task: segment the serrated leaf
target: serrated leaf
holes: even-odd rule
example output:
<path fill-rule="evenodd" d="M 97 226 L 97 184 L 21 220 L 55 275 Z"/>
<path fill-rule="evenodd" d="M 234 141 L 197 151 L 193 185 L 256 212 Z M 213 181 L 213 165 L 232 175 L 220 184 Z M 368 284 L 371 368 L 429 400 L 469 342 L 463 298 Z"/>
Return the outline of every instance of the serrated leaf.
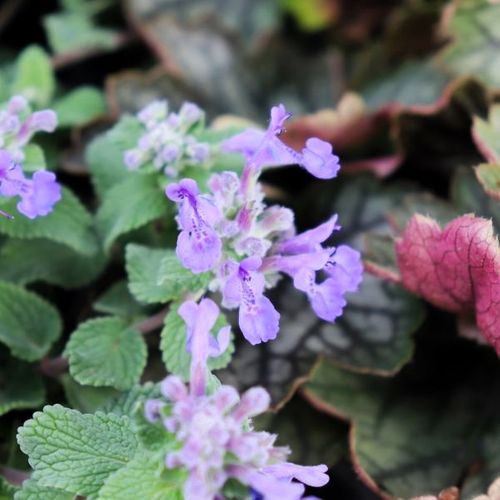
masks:
<path fill-rule="evenodd" d="M 128 276 L 128 285 L 131 293 L 139 302 L 146 303 L 164 303 L 169 302 L 172 298 L 172 294 L 171 287 L 168 283 L 164 284 L 159 284 L 159 271 L 162 261 L 166 254 L 166 250 L 147 247 L 135 244 L 128 244 L 126 248 L 126 268 Z"/>
<path fill-rule="evenodd" d="M 82 412 L 83 413 L 93 413 L 108 402 L 113 400 L 121 393 L 110 387 L 95 387 L 87 385 L 82 385 L 75 381 L 69 374 L 65 374 L 61 379 L 61 381 L 67 401 L 72 408 Z"/>
<path fill-rule="evenodd" d="M 498 45 L 500 38 L 500 4 L 487 0 L 478 0 L 472 1 L 462 0 L 453 4 L 453 8 L 444 15 L 443 19 L 445 23 L 444 29 L 448 32 L 452 40 L 441 54 L 441 60 L 456 75 L 473 75 L 480 78 L 493 87 L 500 87 L 500 69 L 497 64 L 492 64 L 498 54 Z"/>
<path fill-rule="evenodd" d="M 0 248 L 0 260 L 3 264 L 0 268 L 0 279 L 22 285 L 41 281 L 67 288 L 75 288 L 83 286 L 94 280 L 104 269 L 106 262 L 104 255 L 100 252 L 92 256 L 87 256 L 76 252 L 71 248 L 53 241 L 42 239 L 33 239 L 28 242 L 20 239 L 10 238 Z"/>
<path fill-rule="evenodd" d="M 137 455 L 129 464 L 109 477 L 99 492 L 98 500 L 136 500 L 141 497 L 150 500 L 183 500 L 182 486 L 186 478 L 184 470 L 167 470 L 161 456 L 142 453 Z"/>
<path fill-rule="evenodd" d="M 37 480 L 29 479 L 24 481 L 20 490 L 15 493 L 14 500 L 73 500 L 75 495 L 56 488 L 41 486 Z"/>
<path fill-rule="evenodd" d="M 171 211 L 165 195 L 159 185 L 157 174 L 148 174 L 137 173 L 129 175 L 122 181 L 107 192 L 102 204 L 98 211 L 96 220 L 98 230 L 104 242 L 104 248 L 108 251 L 115 240 L 121 235 L 141 227 L 154 220 L 168 215 Z"/>
<path fill-rule="evenodd" d="M 123 161 L 124 151 L 136 146 L 139 138 L 143 131 L 143 127 L 136 117 L 126 115 L 122 117 L 118 123 L 110 130 L 94 139 L 87 148 L 85 155 L 92 175 L 92 181 L 97 192 L 102 199 L 105 193 L 112 187 L 120 182 L 130 174 Z"/>
<path fill-rule="evenodd" d="M 500 201 L 500 164 L 482 164 L 475 168 L 475 173 L 477 178 L 481 184 L 483 188 L 488 195 L 495 200 Z"/>
<path fill-rule="evenodd" d="M 241 391 L 260 384 L 269 391 L 275 405 L 280 406 L 290 397 L 298 386 L 304 381 L 320 355 L 352 370 L 388 375 L 398 371 L 411 358 L 413 351 L 412 335 L 422 322 L 424 317 L 422 303 L 399 286 L 366 274 L 358 292 L 346 295 L 347 305 L 342 316 L 333 323 L 326 323 L 317 318 L 306 298 L 289 284 L 284 284 L 273 303 L 281 315 L 279 336 L 272 342 L 257 346 L 251 346 L 246 343 L 239 345 L 228 369 L 220 373 L 223 383 L 237 386 Z"/>
<path fill-rule="evenodd" d="M 65 354 L 68 358 L 70 372 L 77 382 L 85 385 L 114 387 L 119 390 L 125 390 L 137 383 L 146 364 L 147 356 L 147 347 L 141 334 L 119 317 L 104 317 L 90 320 L 80 325 L 72 335 L 65 349 Z"/>
<path fill-rule="evenodd" d="M 129 418 L 104 413 L 86 414 L 57 405 L 45 407 L 42 412 L 36 412 L 18 431 L 18 442 L 22 451 L 28 455 L 30 464 L 34 470 L 33 477 L 40 485 L 63 489 L 76 494 L 87 496 L 96 495 L 108 476 L 128 464 L 135 454 L 137 447 L 137 441 L 130 427 Z"/>
<path fill-rule="evenodd" d="M 169 312 L 165 318 L 164 326 L 161 335 L 160 348 L 162 352 L 162 358 L 169 372 L 182 377 L 186 382 L 189 378 L 191 356 L 186 349 L 186 325 L 184 321 L 177 312 L 180 305 L 179 303 L 172 303 Z M 224 353 L 217 357 L 208 359 L 208 367 L 210 371 L 216 370 L 224 368 L 230 363 L 232 355 L 234 351 L 234 335 L 231 334 L 230 344 Z M 216 335 L 222 327 L 227 326 L 228 323 L 223 313 L 221 312 L 212 330 L 212 332 Z"/>
<path fill-rule="evenodd" d="M 133 318 L 140 317 L 144 315 L 143 309 L 134 298 L 131 294 L 128 288 L 127 282 L 124 280 L 114 284 L 101 295 L 93 305 L 95 311 L 128 318 Z"/>
<path fill-rule="evenodd" d="M 132 417 L 137 409 L 146 399 L 150 399 L 158 397 L 160 393 L 158 386 L 148 381 L 145 385 L 135 385 L 132 389 L 117 396 L 110 401 L 104 404 L 100 409 L 103 412 L 116 414 L 120 416 L 127 416 Z"/>
<path fill-rule="evenodd" d="M 61 127 L 70 127 L 84 124 L 92 120 L 105 113 L 106 109 L 106 105 L 103 94 L 97 88 L 84 86 L 76 89 L 66 94 L 61 98 L 55 101 L 52 107 L 57 114 L 58 118 L 58 125 Z"/>
<path fill-rule="evenodd" d="M 17 213 L 16 207 L 17 201 L 12 198 L 7 200 L 1 204 L 1 209 L 16 215 L 13 221 L 0 216 L 0 233 L 13 237 L 23 239 L 45 238 L 68 246 L 80 254 L 93 255 L 98 251 L 98 243 L 92 227 L 92 220 L 90 215 L 73 193 L 66 188 L 62 188 L 62 199 L 55 205 L 54 209 L 49 215 L 31 220 Z"/>
<path fill-rule="evenodd" d="M 500 162 L 500 105 L 499 104 L 491 106 L 488 115 L 488 120 L 484 120 L 478 116 L 474 117 L 472 132 L 473 138 L 478 148 L 485 158 L 490 162 Z"/>
<path fill-rule="evenodd" d="M 15 75 L 11 90 L 13 94 L 19 93 L 25 96 L 28 100 L 40 107 L 48 105 L 52 98 L 55 88 L 55 80 L 50 59 L 44 50 L 38 46 L 31 46 L 23 50 L 23 51 L 17 60 L 15 70 Z"/>
<path fill-rule="evenodd" d="M 3 359 L 0 368 L 0 416 L 14 409 L 22 409 L 35 408 L 40 406 L 44 403 L 45 395 L 45 389 L 39 376 L 34 372 L 33 367 L 26 363 L 9 358 L 7 360 Z"/>
<path fill-rule="evenodd" d="M 0 341 L 8 346 L 13 355 L 28 361 L 33 361 L 41 358 L 46 354 L 55 340 L 60 336 L 62 328 L 61 320 L 57 311 L 53 306 L 35 294 L 15 285 L 0 282 Z"/>

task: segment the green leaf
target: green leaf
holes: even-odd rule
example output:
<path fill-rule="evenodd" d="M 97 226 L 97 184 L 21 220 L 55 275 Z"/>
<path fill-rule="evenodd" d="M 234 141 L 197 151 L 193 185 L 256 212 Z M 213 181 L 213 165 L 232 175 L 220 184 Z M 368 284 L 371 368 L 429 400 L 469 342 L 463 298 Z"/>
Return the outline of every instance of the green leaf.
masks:
<path fill-rule="evenodd" d="M 136 500 L 140 498 L 151 500 L 180 500 L 184 498 L 182 491 L 183 484 L 186 478 L 186 472 L 179 470 L 169 470 L 165 468 L 164 461 L 160 455 L 141 453 L 136 456 L 127 466 L 116 472 L 107 479 L 98 496 L 98 500 Z"/>
<path fill-rule="evenodd" d="M 62 12 L 54 14 L 48 15 L 43 18 L 43 21 L 52 50 L 57 53 L 63 53 L 77 51 L 81 50 L 88 51 L 92 49 L 113 49 L 116 45 L 117 39 L 117 35 L 115 31 L 110 29 L 102 28 L 95 26 L 90 17 L 78 13 L 68 12 Z"/>
<path fill-rule="evenodd" d="M 320 364 L 304 393 L 312 403 L 333 415 L 351 420 L 351 450 L 361 478 L 374 486 L 373 480 L 392 497 L 409 498 L 421 494 L 423 484 L 427 494 L 437 494 L 441 489 L 457 483 L 473 464 L 480 464 L 481 484 L 487 485 L 499 474 L 493 463 L 498 455 L 492 452 L 500 443 L 498 384 L 499 377 L 498 360 L 485 351 L 453 348 L 453 338 L 441 339 L 441 343 L 430 344 L 415 365 L 392 379 L 356 374 L 338 368 L 326 362 Z"/>
<path fill-rule="evenodd" d="M 10 500 L 14 499 L 14 494 L 19 489 L 8 482 L 2 477 L 0 477 L 0 500 Z"/>
<path fill-rule="evenodd" d="M 101 295 L 93 305 L 94 310 L 103 313 L 129 318 L 138 318 L 144 316 L 143 308 L 138 303 L 131 294 L 128 288 L 127 282 L 124 280 L 114 284 Z"/>
<path fill-rule="evenodd" d="M 41 169 L 45 169 L 46 165 L 45 156 L 42 148 L 35 144 L 28 144 L 23 148 L 24 158 L 22 166 L 24 172 L 33 172 Z"/>
<path fill-rule="evenodd" d="M 54 102 L 53 107 L 58 117 L 58 123 L 60 127 L 70 127 L 84 124 L 96 118 L 105 113 L 106 109 L 106 105 L 104 97 L 101 91 L 93 87 L 79 87 Z"/>
<path fill-rule="evenodd" d="M 175 446 L 175 436 L 167 431 L 161 419 L 159 421 L 152 423 L 146 420 L 144 410 L 144 402 L 136 406 L 133 416 L 133 428 L 135 433 L 143 448 L 152 451 L 164 452 L 170 447 Z"/>
<path fill-rule="evenodd" d="M 40 377 L 38 375 L 29 364 L 9 358 L 2 360 L 0 371 L 0 416 L 14 409 L 22 409 L 35 408 L 40 406 L 44 403 L 45 395 L 45 390 Z"/>
<path fill-rule="evenodd" d="M 82 414 L 78 411 L 65 408 L 59 405 L 45 407 L 42 412 L 36 412 L 18 431 L 18 442 L 22 451 L 28 455 L 30 464 L 34 470 L 33 477 L 42 486 L 58 488 L 84 496 L 96 495 L 109 475 L 128 464 L 135 454 L 138 445 L 130 426 L 130 420 L 126 417 L 119 417 L 113 414 Z"/>
<path fill-rule="evenodd" d="M 97 214 L 97 228 L 104 242 L 104 247 L 108 251 L 115 240 L 121 235 L 141 227 L 154 220 L 162 217 L 166 218 L 170 211 L 168 201 L 159 184 L 157 174 L 148 174 L 137 173 L 126 177 L 123 181 L 116 185 L 108 191 Z"/>
<path fill-rule="evenodd" d="M 8 346 L 13 355 L 28 361 L 33 361 L 41 358 L 47 353 L 53 343 L 61 334 L 62 324 L 57 310 L 51 305 L 37 295 L 14 285 L 0 282 L 0 341 Z"/>
<path fill-rule="evenodd" d="M 444 50 L 441 54 L 441 59 L 450 70 L 456 75 L 472 75 L 481 79 L 492 87 L 500 87 L 500 67 L 496 64 L 492 64 L 498 54 L 498 45 L 500 41 L 500 6 L 488 0 L 462 0 L 455 3 L 453 9 L 444 16 L 445 26 L 452 39 L 451 43 Z"/>
<path fill-rule="evenodd" d="M 117 396 L 113 399 L 102 406 L 99 410 L 109 413 L 113 413 L 120 416 L 126 416 L 133 417 L 138 407 L 147 399 L 157 398 L 160 394 L 158 386 L 150 382 L 143 385 L 135 385 L 132 389 Z"/>
<path fill-rule="evenodd" d="M 53 96 L 55 88 L 55 80 L 50 59 L 46 53 L 41 47 L 35 46 L 31 46 L 23 50 L 16 62 L 15 75 L 11 90 L 13 94 L 18 93 L 22 94 L 30 101 L 39 107 L 47 106 L 51 100 Z"/>
<path fill-rule="evenodd" d="M 25 240 L 10 238 L 0 248 L 0 260 L 3 264 L 0 268 L 0 279 L 22 285 L 40 281 L 46 282 L 66 288 L 77 288 L 92 282 L 104 269 L 106 262 L 104 255 L 100 252 L 91 257 L 76 252 L 71 248 L 49 240 L 41 239 L 31 239 L 28 244 Z"/>
<path fill-rule="evenodd" d="M 161 333 L 161 337 L 160 348 L 162 352 L 162 357 L 168 371 L 183 378 L 185 381 L 189 380 L 189 376 L 191 356 L 186 349 L 186 325 L 184 321 L 177 312 L 180 305 L 179 303 L 172 303 L 169 312 L 165 318 L 164 327 Z M 232 355 L 234 351 L 234 337 L 231 332 L 231 341 L 226 351 L 219 356 L 208 360 L 208 368 L 210 371 L 217 370 L 224 368 L 230 363 Z M 228 325 L 227 320 L 222 312 L 221 312 L 212 330 L 213 335 L 217 335 L 221 328 Z"/>
<path fill-rule="evenodd" d="M 65 354 L 69 360 L 70 373 L 76 381 L 84 385 L 101 386 L 109 386 L 121 390 L 129 389 L 138 381 L 146 364 L 147 356 L 147 348 L 141 333 L 131 327 L 122 319 L 118 317 L 105 317 L 90 320 L 80 325 L 72 335 L 65 349 Z"/>
<path fill-rule="evenodd" d="M 74 500 L 74 494 L 58 489 L 49 487 L 41 486 L 37 480 L 29 479 L 23 482 L 22 487 L 14 496 L 14 500 Z"/>
<path fill-rule="evenodd" d="M 347 305 L 343 314 L 332 323 L 323 322 L 314 314 L 306 297 L 289 284 L 284 285 L 274 303 L 281 315 L 279 336 L 271 343 L 255 346 L 244 343 L 239 345 L 229 367 L 219 375 L 223 382 L 235 385 L 242 391 L 256 385 L 261 385 L 269 391 L 275 405 L 283 404 L 293 393 L 296 388 L 306 378 L 320 355 L 352 370 L 387 375 L 395 373 L 410 360 L 413 353 L 413 334 L 424 320 L 424 310 L 421 302 L 400 287 L 365 273 L 359 292 L 346 295 Z"/>
<path fill-rule="evenodd" d="M 100 135 L 91 142 L 86 151 L 86 159 L 92 174 L 92 181 L 97 192 L 102 199 L 106 192 L 111 188 L 122 181 L 131 174 L 127 169 L 123 161 L 124 152 L 128 149 L 135 147 L 140 136 L 144 131 L 143 127 L 136 117 L 126 115 L 122 117 L 118 123 L 111 129 L 104 134 Z"/>
<path fill-rule="evenodd" d="M 151 248 L 135 244 L 128 244 L 126 248 L 126 268 L 128 276 L 128 285 L 131 293 L 139 302 L 146 303 L 164 303 L 169 302 L 172 298 L 172 289 L 171 284 L 167 283 L 159 284 L 159 270 L 166 254 L 167 250 Z"/>
<path fill-rule="evenodd" d="M 491 162 L 500 162 L 500 103 L 490 108 L 487 121 L 479 117 L 474 117 L 472 133 L 475 142 L 478 148 L 486 159 Z"/>
<path fill-rule="evenodd" d="M 500 202 L 500 164 L 483 164 L 478 166 L 475 170 L 475 174 L 482 186 L 486 193 L 492 198 Z"/>
<path fill-rule="evenodd" d="M 93 413 L 108 402 L 113 400 L 121 393 L 110 387 L 95 387 L 86 385 L 82 385 L 75 381 L 69 374 L 65 374 L 61 379 L 61 381 L 67 401 L 71 407 L 85 413 Z"/>
<path fill-rule="evenodd" d="M 49 215 L 31 220 L 17 213 L 15 208 L 17 201 L 12 198 L 1 204 L 0 208 L 12 214 L 16 214 L 13 221 L 0 216 L 0 233 L 17 238 L 26 239 L 45 238 L 68 246 L 80 254 L 91 255 L 98 251 L 97 239 L 92 228 L 92 220 L 90 215 L 73 193 L 64 187 L 62 193 L 62 199 L 55 205 L 54 209 Z"/>

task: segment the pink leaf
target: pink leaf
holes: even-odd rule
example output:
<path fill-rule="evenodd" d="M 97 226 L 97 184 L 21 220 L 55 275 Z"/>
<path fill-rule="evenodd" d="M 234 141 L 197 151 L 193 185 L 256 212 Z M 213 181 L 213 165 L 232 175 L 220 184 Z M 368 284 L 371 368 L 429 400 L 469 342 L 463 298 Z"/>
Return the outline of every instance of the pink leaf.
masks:
<path fill-rule="evenodd" d="M 397 264 L 400 270 L 403 284 L 409 290 L 420 295 L 435 306 L 452 312 L 463 313 L 469 311 L 475 312 L 477 325 L 485 337 L 495 348 L 500 356 L 500 248 L 497 239 L 494 235 L 491 221 L 471 215 L 465 215 L 453 220 L 442 230 L 437 222 L 430 218 L 415 214 L 409 222 L 401 238 L 396 243 Z"/>

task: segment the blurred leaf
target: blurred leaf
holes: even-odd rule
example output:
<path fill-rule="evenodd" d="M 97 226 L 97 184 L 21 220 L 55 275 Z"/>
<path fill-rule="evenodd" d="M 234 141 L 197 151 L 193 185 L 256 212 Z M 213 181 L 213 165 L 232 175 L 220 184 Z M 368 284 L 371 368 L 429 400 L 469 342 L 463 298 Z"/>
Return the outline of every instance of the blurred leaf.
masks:
<path fill-rule="evenodd" d="M 189 380 L 191 357 L 186 348 L 186 325 L 184 321 L 177 312 L 180 304 L 177 302 L 171 304 L 170 310 L 165 318 L 164 327 L 161 334 L 160 348 L 162 352 L 162 357 L 168 372 L 180 376 L 185 381 Z M 212 371 L 224 368 L 230 363 L 234 350 L 234 335 L 231 333 L 231 340 L 227 350 L 220 355 L 214 358 L 209 358 L 208 363 L 208 369 Z M 223 313 L 221 313 L 212 329 L 212 333 L 216 336 L 222 327 L 227 326 L 227 321 Z"/>
<path fill-rule="evenodd" d="M 30 409 L 38 407 L 44 403 L 45 397 L 45 390 L 41 379 L 37 375 L 32 367 L 27 363 L 9 358 L 5 359 L 3 355 L 0 371 L 0 416 L 14 409 Z"/>
<path fill-rule="evenodd" d="M 48 351 L 55 340 L 60 336 L 62 328 L 61 320 L 57 311 L 52 305 L 35 294 L 15 285 L 0 282 L 0 341 L 8 346 L 13 355 L 27 361 L 33 361 L 42 358 Z"/>
<path fill-rule="evenodd" d="M 15 486 L 6 481 L 2 476 L 0 479 L 0 500 L 10 500 L 14 499 L 14 494 L 19 489 Z"/>
<path fill-rule="evenodd" d="M 41 486 L 37 480 L 29 479 L 23 482 L 22 487 L 14 496 L 14 500 L 74 500 L 74 494 L 66 492 L 62 490 L 45 486 Z"/>
<path fill-rule="evenodd" d="M 109 287 L 98 299 L 93 305 L 94 310 L 99 312 L 131 318 L 134 318 L 143 316 L 143 309 L 139 303 L 134 298 L 131 294 L 128 288 L 127 282 L 124 280 L 116 283 Z"/>
<path fill-rule="evenodd" d="M 445 87 L 449 81 L 449 77 L 441 70 L 437 64 L 432 61 L 406 61 L 400 68 L 372 83 L 364 90 L 363 95 L 368 106 L 374 110 L 388 103 L 398 103 L 405 106 L 422 105 L 427 105 L 435 103 L 441 95 Z"/>
<path fill-rule="evenodd" d="M 458 0 L 452 6 L 452 11 L 444 13 L 444 30 L 450 34 L 452 41 L 444 50 L 441 55 L 441 60 L 457 75 L 474 75 L 493 87 L 500 88 L 500 66 L 494 61 L 498 61 L 498 46 L 500 42 L 500 6 L 496 1 L 488 0 Z"/>
<path fill-rule="evenodd" d="M 55 205 L 54 209 L 49 215 L 31 220 L 21 215 L 16 215 L 13 221 L 0 216 L 0 233 L 16 238 L 29 240 L 39 238 L 45 238 L 68 246 L 78 253 L 86 255 L 95 255 L 98 250 L 97 240 L 92 227 L 92 219 L 90 215 L 73 193 L 66 188 L 62 188 L 62 199 Z M 12 214 L 16 213 L 16 200 L 11 198 L 1 204 L 1 209 Z"/>
<path fill-rule="evenodd" d="M 70 373 L 78 383 L 85 385 L 112 387 L 119 390 L 125 390 L 130 388 L 138 382 L 146 364 L 147 358 L 147 348 L 141 333 L 129 325 L 122 319 L 118 317 L 104 317 L 86 321 L 78 326 L 77 330 L 73 332 L 65 349 L 65 354 L 68 358 Z"/>
<path fill-rule="evenodd" d="M 479 117 L 474 117 L 472 133 L 475 142 L 478 148 L 484 156 L 489 162 L 500 162 L 500 105 L 493 105 L 490 109 L 488 115 L 488 120 L 484 120 Z"/>
<path fill-rule="evenodd" d="M 151 500 L 181 500 L 185 497 L 181 491 L 186 478 L 185 473 L 182 469 L 167 470 L 161 456 L 141 452 L 132 459 L 127 465 L 110 476 L 105 482 L 99 493 L 99 499 L 106 500 L 135 500 L 141 497 Z"/>
<path fill-rule="evenodd" d="M 33 478 L 38 480 L 40 485 L 63 489 L 84 496 L 93 496 L 97 494 L 107 477 L 117 470 L 127 465 L 135 454 L 137 447 L 137 442 L 130 426 L 130 420 L 126 417 L 119 417 L 113 414 L 82 414 L 78 411 L 65 408 L 60 405 L 44 406 L 43 412 L 36 412 L 18 431 L 18 442 L 22 451 L 29 456 L 30 465 L 34 468 Z"/>
<path fill-rule="evenodd" d="M 280 0 L 279 2 L 283 10 L 290 13 L 295 19 L 299 26 L 306 31 L 317 31 L 328 27 L 336 19 L 336 9 L 333 1 L 327 0 Z"/>
<path fill-rule="evenodd" d="M 365 270 L 381 278 L 398 283 L 400 280 L 399 270 L 396 263 L 396 257 L 394 247 L 394 238 L 390 236 L 373 233 L 366 233 L 364 236 L 364 247 L 363 258 Z"/>
<path fill-rule="evenodd" d="M 33 172 L 41 169 L 45 169 L 46 165 L 45 156 L 43 151 L 41 147 L 35 144 L 29 144 L 24 147 L 23 151 L 24 155 L 24 159 L 22 165 L 23 171 L 28 172 Z"/>
<path fill-rule="evenodd" d="M 120 416 L 134 417 L 133 416 L 139 406 L 143 404 L 145 400 L 158 397 L 160 393 L 157 385 L 150 382 L 148 382 L 142 385 L 136 385 L 129 390 L 117 396 L 113 399 L 103 404 L 100 410 L 109 413 L 113 413 Z"/>
<path fill-rule="evenodd" d="M 105 101 L 102 93 L 97 89 L 93 87 L 79 87 L 60 98 L 54 102 L 53 107 L 58 117 L 58 125 L 61 127 L 70 127 L 82 125 L 92 120 L 105 113 L 106 109 Z"/>
<path fill-rule="evenodd" d="M 159 184 L 157 174 L 136 173 L 128 176 L 122 181 L 111 188 L 106 194 L 96 216 L 97 229 L 103 239 L 104 248 L 108 252 L 115 240 L 120 236 L 135 229 L 139 228 L 161 217 L 166 217 L 169 213 L 169 203 Z"/>
<path fill-rule="evenodd" d="M 420 495 L 424 486 L 426 493 L 437 493 L 442 489 L 457 482 L 467 468 L 478 461 L 484 464 L 481 468 L 481 483 L 490 482 L 499 471 L 492 472 L 488 460 L 495 459 L 490 453 L 491 447 L 498 447 L 500 438 L 498 385 L 499 375 L 497 360 L 492 357 L 472 360 L 470 349 L 463 352 L 468 361 L 448 355 L 450 346 L 443 344 L 435 355 L 427 353 L 416 367 L 404 370 L 395 378 L 387 379 L 345 371 L 326 362 L 320 364 L 305 390 L 305 394 L 315 406 L 334 415 L 351 421 L 351 450 L 358 474 L 365 483 L 376 488 L 376 484 L 392 496 L 407 498 Z"/>
<path fill-rule="evenodd" d="M 476 167 L 475 172 L 476 176 L 481 184 L 483 188 L 488 195 L 495 200 L 500 201 L 500 164 L 483 164 Z"/>
<path fill-rule="evenodd" d="M 55 80 L 54 75 L 49 57 L 41 47 L 35 46 L 31 46 L 23 50 L 16 62 L 15 75 L 11 90 L 14 95 L 16 93 L 24 95 L 27 99 L 38 107 L 46 107 L 50 102 L 53 96 L 55 88 Z"/>
<path fill-rule="evenodd" d="M 110 29 L 97 27 L 89 16 L 75 12 L 61 12 L 45 16 L 43 20 L 50 46 L 55 53 L 63 53 L 81 50 L 87 51 L 94 49 L 111 49 L 115 47 L 117 40 L 117 31 Z"/>
<path fill-rule="evenodd" d="M 22 285 L 40 281 L 46 282 L 66 288 L 76 288 L 81 287 L 95 280 L 104 269 L 106 261 L 101 252 L 89 257 L 76 252 L 71 248 L 49 240 L 41 239 L 32 239 L 28 243 L 22 239 L 10 238 L 0 247 L 0 259 L 3 264 L 0 270 L 0 279 Z"/>
<path fill-rule="evenodd" d="M 69 374 L 65 374 L 61 379 L 67 401 L 72 408 L 82 412 L 83 413 L 94 413 L 106 403 L 114 399 L 119 393 L 117 390 L 110 387 L 95 387 L 87 385 L 82 385 L 75 381 Z"/>
<path fill-rule="evenodd" d="M 413 349 L 412 336 L 423 320 L 423 310 L 420 302 L 398 286 L 366 274 L 359 292 L 348 295 L 344 314 L 333 323 L 326 323 L 318 319 L 311 309 L 306 298 L 290 286 L 281 291 L 275 305 L 281 315 L 280 332 L 277 339 L 270 343 L 252 347 L 246 342 L 238 346 L 229 368 L 219 374 L 223 382 L 234 385 L 243 390 L 255 385 L 261 385 L 269 391 L 276 406 L 282 404 L 307 377 L 312 367 L 320 355 L 352 370 L 387 375 L 397 372 L 411 357 Z"/>
<path fill-rule="evenodd" d="M 304 465 L 316 465 L 320 463 L 326 464 L 330 467 L 334 465 L 343 457 L 348 456 L 347 435 L 347 426 L 338 420 L 319 412 L 297 395 L 277 413 L 265 413 L 252 420 L 256 429 L 278 434 L 277 445 L 289 446 L 291 450 L 290 461 Z"/>

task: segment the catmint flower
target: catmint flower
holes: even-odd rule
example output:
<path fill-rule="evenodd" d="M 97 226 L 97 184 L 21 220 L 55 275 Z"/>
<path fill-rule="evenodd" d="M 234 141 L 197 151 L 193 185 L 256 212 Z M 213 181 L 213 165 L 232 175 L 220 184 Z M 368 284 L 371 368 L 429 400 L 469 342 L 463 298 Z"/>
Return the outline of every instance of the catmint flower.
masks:
<path fill-rule="evenodd" d="M 156 399 L 147 401 L 144 410 L 145 418 L 151 422 L 162 422 L 167 432 L 171 433 L 177 444 L 165 457 L 165 466 L 170 469 L 180 468 L 189 472 L 183 490 L 185 500 L 211 500 L 222 497 L 224 485 L 230 479 L 236 480 L 249 488 L 249 493 L 265 499 L 301 499 L 305 484 L 312 486 L 322 486 L 328 482 L 326 465 L 302 466 L 287 462 L 289 448 L 275 446 L 276 435 L 253 429 L 251 419 L 269 409 L 270 395 L 262 387 L 253 387 L 240 396 L 234 388 L 223 384 L 210 395 L 206 392 L 207 360 L 210 355 L 219 355 L 228 347 L 229 327 L 223 328 L 215 338 L 211 332 L 220 310 L 211 299 L 202 299 L 199 304 L 189 300 L 180 306 L 179 313 L 186 323 L 188 331 L 187 348 L 192 354 L 189 389 L 178 376 L 169 376 L 161 384 L 161 390 L 164 400 Z"/>
<path fill-rule="evenodd" d="M 10 153 L 15 161 L 20 162 L 24 159 L 24 155 L 23 148 L 37 132 L 53 132 L 57 125 L 57 116 L 54 111 L 49 109 L 38 111 L 32 113 L 27 100 L 21 96 L 13 96 L 0 111 L 0 147 Z"/>
<path fill-rule="evenodd" d="M 202 124 L 204 120 L 204 112 L 194 103 L 185 102 L 178 113 L 168 112 L 168 103 L 164 100 L 151 102 L 136 115 L 138 119 L 144 127 L 144 131 L 135 147 L 124 152 L 123 161 L 128 169 L 135 170 L 148 164 L 161 171 L 168 177 L 175 178 L 186 165 L 196 165 L 203 166 L 210 160 L 211 150 L 209 144 L 198 141 L 192 133 L 197 124 Z"/>
<path fill-rule="evenodd" d="M 284 122 L 292 115 L 286 111 L 283 104 L 271 108 L 271 119 L 267 130 L 249 129 L 225 141 L 222 146 L 225 151 L 242 153 L 245 157 L 249 166 L 259 169 L 263 167 L 267 167 L 296 164 L 301 166 L 314 176 L 321 179 L 330 179 L 336 176 L 340 168 L 339 159 L 332 151 L 332 145 L 318 138 L 311 138 L 307 140 L 305 146 L 300 153 L 285 145 L 278 137 L 284 130 Z"/>
<path fill-rule="evenodd" d="M 19 163 L 15 161 L 11 153 L 5 150 L 0 150 L 0 196 L 11 197 L 18 196 L 22 199 L 17 205 L 17 210 L 22 214 L 31 219 L 41 216 L 46 216 L 51 212 L 54 206 L 61 198 L 61 189 L 57 181 L 54 173 L 43 170 L 35 171 L 31 179 L 26 178 Z"/>

